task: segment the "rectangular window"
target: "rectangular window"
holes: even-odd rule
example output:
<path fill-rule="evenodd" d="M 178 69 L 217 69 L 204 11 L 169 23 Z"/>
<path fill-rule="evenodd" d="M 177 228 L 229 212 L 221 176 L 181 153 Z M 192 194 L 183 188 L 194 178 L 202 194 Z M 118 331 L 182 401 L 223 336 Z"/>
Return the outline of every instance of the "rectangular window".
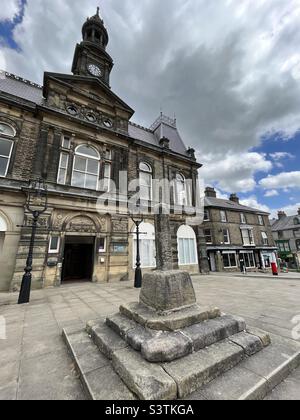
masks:
<path fill-rule="evenodd" d="M 264 225 L 264 221 L 263 216 L 259 215 L 258 217 L 259 225 L 263 226 Z"/>
<path fill-rule="evenodd" d="M 255 261 L 253 252 L 248 252 L 250 253 L 241 253 L 240 258 L 243 261 L 246 268 L 255 268 Z"/>
<path fill-rule="evenodd" d="M 178 239 L 179 249 L 179 265 L 192 265 L 197 264 L 197 260 L 195 244 L 195 240 L 193 239 L 188 239 L 180 238 Z"/>
<path fill-rule="evenodd" d="M 204 211 L 204 221 L 210 221 L 210 216 L 209 211 L 210 210 L 206 209 Z"/>
<path fill-rule="evenodd" d="M 99 245 L 98 252 L 101 253 L 105 253 L 106 251 L 106 238 L 100 238 L 99 241 Z"/>
<path fill-rule="evenodd" d="M 0 230 L 0 255 L 3 249 L 5 237 L 5 232 L 1 232 Z"/>
<path fill-rule="evenodd" d="M 266 232 L 262 232 L 262 237 L 263 245 L 269 245 L 269 243 L 268 236 Z"/>
<path fill-rule="evenodd" d="M 224 244 L 230 244 L 230 234 L 228 229 L 223 229 L 223 232 Z"/>
<path fill-rule="evenodd" d="M 236 254 L 237 253 L 223 253 L 223 258 L 224 268 L 235 268 L 237 267 Z"/>
<path fill-rule="evenodd" d="M 206 240 L 206 244 L 212 244 L 212 231 L 210 229 L 206 229 L 205 231 L 204 229 L 204 235 Z"/>
<path fill-rule="evenodd" d="M 105 192 L 109 192 L 110 190 L 111 172 L 111 164 L 109 163 L 105 163 L 104 168 L 104 190 Z"/>
<path fill-rule="evenodd" d="M 246 224 L 247 223 L 245 214 L 243 213 L 240 214 L 241 224 Z"/>
<path fill-rule="evenodd" d="M 143 239 L 139 241 L 140 247 L 141 268 L 155 268 L 156 266 L 156 253 L 155 240 L 153 239 L 147 239 L 143 238 Z M 134 239 L 133 258 L 133 266 L 135 269 L 136 265 L 136 255 L 137 241 L 138 240 Z"/>
<path fill-rule="evenodd" d="M 60 243 L 60 237 L 58 236 L 52 236 L 50 237 L 49 248 L 49 253 L 52 254 L 59 253 Z"/>
<path fill-rule="evenodd" d="M 71 147 L 71 140 L 69 136 L 63 136 L 62 141 L 62 148 L 66 149 L 70 149 Z"/>
<path fill-rule="evenodd" d="M 66 183 L 67 172 L 68 168 L 69 156 L 67 153 L 61 153 L 60 157 L 59 168 L 58 172 L 57 183 L 60 184 L 65 185 Z"/>
<path fill-rule="evenodd" d="M 242 234 L 243 242 L 244 246 L 251 246 L 255 245 L 253 233 L 252 229 L 243 229 L 241 230 Z"/>
<path fill-rule="evenodd" d="M 226 223 L 227 221 L 227 216 L 225 211 L 220 211 L 221 221 L 222 222 Z"/>
<path fill-rule="evenodd" d="M 4 139 L 0 139 L 0 177 L 6 177 L 8 170 L 9 165 L 13 147 L 13 142 L 9 140 Z"/>

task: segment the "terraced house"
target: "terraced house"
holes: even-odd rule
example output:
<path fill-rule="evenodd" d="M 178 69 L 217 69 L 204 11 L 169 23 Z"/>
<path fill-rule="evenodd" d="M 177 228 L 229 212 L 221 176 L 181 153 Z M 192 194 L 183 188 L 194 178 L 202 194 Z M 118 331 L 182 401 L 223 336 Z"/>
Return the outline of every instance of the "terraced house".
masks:
<path fill-rule="evenodd" d="M 290 268 L 295 269 L 300 269 L 300 208 L 298 214 L 291 216 L 287 216 L 284 211 L 278 211 L 278 219 L 274 219 L 271 221 L 273 234 L 276 244 L 278 248 L 278 255 L 282 262 L 286 262 Z"/>
<path fill-rule="evenodd" d="M 239 204 L 239 199 L 236 194 L 232 194 L 228 200 L 218 198 L 215 189 L 207 187 L 205 194 L 205 213 L 203 226 L 205 235 L 210 267 L 211 272 L 222 271 L 237 271 L 244 267 L 250 271 L 258 269 L 271 269 L 271 263 L 276 261 L 276 248 L 272 234 L 268 213 Z"/>
<path fill-rule="evenodd" d="M 153 196 L 152 180 L 166 178 L 174 181 L 170 197 L 171 206 L 194 205 L 199 165 L 196 161 L 194 151 L 186 147 L 177 130 L 176 121 L 161 115 L 149 129 L 136 125 L 130 121 L 134 113 L 133 109 L 115 94 L 110 88 L 110 76 L 114 63 L 107 51 L 109 37 L 98 10 L 96 15 L 88 19 L 82 27 L 82 42 L 76 46 L 71 74 L 45 73 L 43 87 L 6 72 L 1 73 L 0 84 L 0 290 L 18 289 L 22 277 L 29 245 L 31 229 L 31 215 L 25 210 L 26 188 L 30 179 L 42 178 L 46 181 L 48 189 L 48 209 L 40 218 L 34 251 L 33 287 L 37 288 L 51 286 L 74 280 L 101 282 L 127 280 L 131 278 L 135 264 L 135 244 L 134 225 L 126 208 L 127 186 L 133 180 L 138 178 L 142 202 L 155 204 L 159 199 Z M 205 243 L 200 228 L 185 226 L 185 216 L 173 214 L 171 220 L 174 267 L 182 266 L 192 273 L 206 268 Z M 150 270 L 156 267 L 155 250 L 155 231 L 153 217 L 149 216 L 142 225 L 141 254 L 143 270 Z M 98 196 L 105 193 L 116 198 L 118 214 L 114 212 L 106 201 L 96 207 Z M 125 172 L 129 175 L 126 181 L 120 174 Z M 187 179 L 192 181 L 191 187 L 187 188 Z"/>

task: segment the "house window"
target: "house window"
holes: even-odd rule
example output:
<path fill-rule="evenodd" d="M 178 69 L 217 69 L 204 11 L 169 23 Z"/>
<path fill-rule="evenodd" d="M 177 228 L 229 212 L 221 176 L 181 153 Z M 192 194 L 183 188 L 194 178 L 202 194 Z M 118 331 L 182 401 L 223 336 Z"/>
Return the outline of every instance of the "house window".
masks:
<path fill-rule="evenodd" d="M 69 136 L 63 136 L 62 141 L 62 148 L 67 149 L 69 150 L 71 146 L 71 140 Z"/>
<path fill-rule="evenodd" d="M 205 209 L 204 212 L 204 221 L 210 221 L 210 214 L 208 209 Z"/>
<path fill-rule="evenodd" d="M 230 244 L 230 234 L 228 229 L 223 229 L 223 232 L 224 244 Z"/>
<path fill-rule="evenodd" d="M 266 232 L 262 232 L 262 237 L 263 245 L 269 245 L 269 243 L 268 236 Z"/>
<path fill-rule="evenodd" d="M 251 246 L 255 245 L 255 243 L 252 229 L 242 229 L 242 237 L 244 246 Z"/>
<path fill-rule="evenodd" d="M 99 245 L 98 252 L 101 253 L 105 253 L 106 251 L 106 238 L 100 238 L 99 241 Z"/>
<path fill-rule="evenodd" d="M 258 217 L 259 225 L 263 226 L 264 225 L 264 221 L 263 216 L 259 215 Z"/>
<path fill-rule="evenodd" d="M 49 252 L 50 254 L 54 254 L 59 253 L 60 243 L 60 237 L 58 236 L 54 236 L 54 235 L 50 237 L 49 246 Z"/>
<path fill-rule="evenodd" d="M 9 125 L 5 123 L 0 123 L 0 177 L 6 177 L 8 170 L 12 153 L 13 147 L 13 141 L 9 138 L 15 137 L 16 133 L 15 129 Z"/>
<path fill-rule="evenodd" d="M 279 239 L 283 239 L 284 237 L 284 232 L 282 231 L 278 231 L 278 237 Z"/>
<path fill-rule="evenodd" d="M 142 223 L 140 226 L 140 240 L 139 242 L 140 246 L 141 268 L 156 268 L 156 258 L 155 235 L 155 229 L 153 225 L 149 223 Z M 135 227 L 134 234 L 135 238 L 133 242 L 133 267 L 137 266 L 136 265 L 136 250 L 137 246 L 136 231 Z"/>
<path fill-rule="evenodd" d="M 106 162 L 104 165 L 104 177 L 103 181 L 104 183 L 103 187 L 104 191 L 108 192 L 110 191 L 111 171 L 111 163 Z"/>
<path fill-rule="evenodd" d="M 194 230 L 190 226 L 184 225 L 179 228 L 177 235 L 178 245 L 178 251 L 179 265 L 193 265 L 198 263 L 197 252 L 197 247 L 196 236 Z"/>
<path fill-rule="evenodd" d="M 212 231 L 209 229 L 205 229 L 204 231 L 204 235 L 206 240 L 206 244 L 212 244 Z"/>
<path fill-rule="evenodd" d="M 0 214 L 0 252 L 2 252 L 4 244 L 5 236 L 7 230 L 7 226 L 6 222 L 3 217 L 2 218 Z"/>
<path fill-rule="evenodd" d="M 69 155 L 66 153 L 61 153 L 60 157 L 59 168 L 58 172 L 57 183 L 60 184 L 65 185 L 66 183 L 67 172 L 69 159 Z"/>
<path fill-rule="evenodd" d="M 73 167 L 72 186 L 76 187 L 89 189 L 94 190 L 98 190 L 98 184 L 100 165 L 100 155 L 94 148 L 87 145 L 78 146 L 75 152 L 75 157 Z"/>
<path fill-rule="evenodd" d="M 139 166 L 139 180 L 140 194 L 140 198 L 143 200 L 151 201 L 152 199 L 152 177 L 153 173 L 152 168 L 149 164 L 142 162 Z"/>
<path fill-rule="evenodd" d="M 246 224 L 247 223 L 245 214 L 243 213 L 241 213 L 240 216 L 241 224 Z"/>
<path fill-rule="evenodd" d="M 223 260 L 224 268 L 236 268 L 237 266 L 237 264 L 236 253 L 232 252 L 233 253 L 223 253 Z"/>
<path fill-rule="evenodd" d="M 240 256 L 241 261 L 243 261 L 246 268 L 255 268 L 255 260 L 253 252 L 244 252 L 246 253 L 241 253 Z"/>
<path fill-rule="evenodd" d="M 226 223 L 227 221 L 227 216 L 225 211 L 221 210 L 220 212 L 221 222 L 222 222 Z"/>
<path fill-rule="evenodd" d="M 280 251 L 281 252 L 289 252 L 291 251 L 289 243 L 289 241 L 283 241 L 285 242 L 280 242 L 277 244 Z"/>

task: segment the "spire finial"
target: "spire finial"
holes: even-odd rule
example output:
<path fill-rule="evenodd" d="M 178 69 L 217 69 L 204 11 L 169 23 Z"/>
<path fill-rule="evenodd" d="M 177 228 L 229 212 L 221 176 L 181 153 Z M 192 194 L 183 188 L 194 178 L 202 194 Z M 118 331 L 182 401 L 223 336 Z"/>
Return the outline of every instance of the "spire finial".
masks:
<path fill-rule="evenodd" d="M 98 5 L 97 10 L 97 12 L 96 13 L 98 17 L 100 12 L 100 8 Z"/>

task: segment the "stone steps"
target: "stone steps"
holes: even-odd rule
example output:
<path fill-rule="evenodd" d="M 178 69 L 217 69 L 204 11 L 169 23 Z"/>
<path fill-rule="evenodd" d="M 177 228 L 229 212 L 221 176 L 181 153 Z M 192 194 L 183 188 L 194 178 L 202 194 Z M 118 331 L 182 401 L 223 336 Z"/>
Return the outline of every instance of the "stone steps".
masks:
<path fill-rule="evenodd" d="M 63 331 L 63 337 L 67 345 L 70 354 L 75 364 L 76 369 L 80 377 L 81 382 L 88 398 L 92 400 L 114 400 L 118 401 L 127 400 L 135 400 L 136 398 L 129 390 L 114 370 L 111 363 L 97 348 L 85 330 L 74 331 L 65 329 Z"/>
<path fill-rule="evenodd" d="M 150 362 L 170 362 L 198 351 L 202 349 L 225 339 L 235 334 L 245 331 L 246 327 L 245 323 L 241 318 L 226 315 L 213 319 L 208 320 L 183 329 L 184 330 L 173 332 L 157 332 L 148 328 L 144 328 L 134 321 L 119 313 L 106 318 L 106 323 L 109 327 L 132 347 L 136 350 L 141 352 L 144 358 Z"/>
<path fill-rule="evenodd" d="M 231 400 L 244 400 L 263 399 L 295 369 L 300 365 L 300 345 L 290 340 L 286 340 L 276 336 L 271 336 L 273 344 L 248 358 L 247 353 L 253 354 L 255 347 L 256 340 L 249 342 L 249 335 L 257 339 L 257 333 L 266 346 L 268 342 L 267 335 L 257 330 L 251 330 L 251 334 L 240 333 L 234 336 L 191 355 L 181 360 L 165 364 L 149 363 L 144 360 L 140 353 L 136 352 L 125 345 L 121 346 L 120 338 L 105 325 L 99 327 L 90 325 L 89 329 L 101 330 L 102 340 L 104 335 L 109 338 L 110 344 L 106 346 L 111 348 L 110 359 L 102 354 L 89 336 L 84 330 L 74 331 L 63 330 L 63 335 L 76 366 L 88 398 L 95 400 L 109 400 L 160 399 Z"/>

